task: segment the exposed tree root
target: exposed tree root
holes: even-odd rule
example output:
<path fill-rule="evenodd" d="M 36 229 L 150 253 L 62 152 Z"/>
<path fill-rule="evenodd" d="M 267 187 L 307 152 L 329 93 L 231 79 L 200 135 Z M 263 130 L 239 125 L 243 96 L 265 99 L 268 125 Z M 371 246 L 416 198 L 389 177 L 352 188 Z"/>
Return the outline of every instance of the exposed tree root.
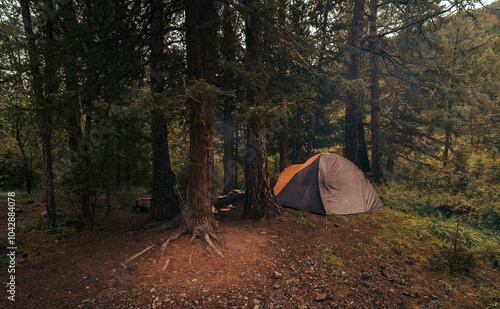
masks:
<path fill-rule="evenodd" d="M 204 245 L 205 249 L 212 254 L 216 254 L 222 258 L 224 258 L 223 254 L 217 247 L 213 241 L 214 239 L 217 244 L 222 245 L 215 232 L 215 228 L 211 225 L 207 223 L 200 225 L 193 228 L 192 233 L 191 241 L 193 241 L 197 238 L 201 239 Z M 184 222 L 179 229 L 173 234 L 162 244 L 161 249 L 163 251 L 165 251 L 171 242 L 177 239 L 181 236 L 190 232 L 190 230 Z"/>
<path fill-rule="evenodd" d="M 171 260 L 171 257 L 168 257 L 165 262 L 163 267 L 162 270 L 165 271 L 169 265 Z"/>
<path fill-rule="evenodd" d="M 173 234 L 162 244 L 161 249 L 163 251 L 165 251 L 170 243 L 178 238 L 182 235 L 187 233 L 188 231 L 187 226 L 186 226 L 183 224 L 182 224 L 177 231 Z"/>

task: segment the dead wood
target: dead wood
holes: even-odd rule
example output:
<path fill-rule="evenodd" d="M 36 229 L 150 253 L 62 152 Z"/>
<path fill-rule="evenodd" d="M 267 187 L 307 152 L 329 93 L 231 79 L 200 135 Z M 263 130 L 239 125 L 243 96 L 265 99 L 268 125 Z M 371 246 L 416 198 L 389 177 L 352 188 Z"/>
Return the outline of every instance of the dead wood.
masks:
<path fill-rule="evenodd" d="M 168 257 L 166 261 L 165 262 L 164 266 L 163 266 L 162 270 L 165 271 L 169 265 L 170 261 L 171 261 L 171 257 Z"/>
<path fill-rule="evenodd" d="M 124 264 L 127 264 L 138 257 L 142 255 L 154 247 L 154 245 L 151 245 L 140 252 L 132 256 L 124 262 L 126 263 Z"/>

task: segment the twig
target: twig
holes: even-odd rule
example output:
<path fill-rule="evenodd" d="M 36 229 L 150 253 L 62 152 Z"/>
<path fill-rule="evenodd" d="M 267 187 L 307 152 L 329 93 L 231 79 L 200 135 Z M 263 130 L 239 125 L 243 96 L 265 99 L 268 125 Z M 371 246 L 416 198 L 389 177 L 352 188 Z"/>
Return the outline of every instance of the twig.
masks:
<path fill-rule="evenodd" d="M 166 270 L 171 260 L 171 259 L 172 258 L 168 257 L 162 269 L 164 271 Z"/>
<path fill-rule="evenodd" d="M 142 255 L 154 247 L 154 245 L 151 245 L 140 252 L 134 255 L 125 261 L 125 264 L 128 264 L 129 262 Z"/>

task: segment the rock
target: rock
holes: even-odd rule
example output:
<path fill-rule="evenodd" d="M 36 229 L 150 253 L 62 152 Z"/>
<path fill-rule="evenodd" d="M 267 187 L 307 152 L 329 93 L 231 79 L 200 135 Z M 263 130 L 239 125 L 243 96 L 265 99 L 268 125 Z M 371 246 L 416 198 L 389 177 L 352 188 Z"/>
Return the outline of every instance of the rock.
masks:
<path fill-rule="evenodd" d="M 453 287 L 448 283 L 442 280 L 439 281 L 443 284 L 443 288 L 444 292 L 448 293 L 453 290 Z"/>
<path fill-rule="evenodd" d="M 275 271 L 274 270 L 273 277 L 275 279 L 281 279 L 283 276 L 284 275 L 279 272 Z"/>
<path fill-rule="evenodd" d="M 318 294 L 317 294 L 314 300 L 318 302 L 320 301 L 324 301 L 327 297 L 327 294 L 325 293 L 320 293 Z"/>
<path fill-rule="evenodd" d="M 127 266 L 126 270 L 127 269 L 129 271 L 133 271 L 137 269 L 137 265 L 135 264 L 133 265 Z"/>
<path fill-rule="evenodd" d="M 362 274 L 361 272 L 361 277 L 363 280 L 367 280 L 372 278 L 372 275 L 368 273 L 364 272 Z"/>

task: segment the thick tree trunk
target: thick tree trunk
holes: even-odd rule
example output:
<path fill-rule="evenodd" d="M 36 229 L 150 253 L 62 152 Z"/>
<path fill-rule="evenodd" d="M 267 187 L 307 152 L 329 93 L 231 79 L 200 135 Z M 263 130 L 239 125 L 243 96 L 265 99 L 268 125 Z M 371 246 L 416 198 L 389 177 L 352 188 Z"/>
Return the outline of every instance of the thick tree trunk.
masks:
<path fill-rule="evenodd" d="M 190 124 L 190 158 L 188 191 L 186 204 L 182 210 L 182 220 L 180 229 L 163 244 L 162 249 L 166 248 L 169 242 L 186 233 L 192 233 L 192 239 L 199 237 L 205 242 L 207 249 L 212 250 L 221 256 L 224 255 L 212 244 L 212 239 L 218 240 L 216 235 L 217 229 L 217 224 L 212 211 L 212 188 L 214 153 L 213 143 L 214 135 L 214 109 L 213 94 L 207 92 L 189 100 L 190 112 L 189 118 Z M 217 43 L 216 36 L 218 27 L 216 7 L 213 0 L 207 1 L 185 0 L 187 71 L 189 79 L 198 79 L 202 78 L 209 83 L 215 82 L 217 65 Z"/>
<path fill-rule="evenodd" d="M 345 131 L 345 143 L 344 156 L 360 167 L 359 152 L 359 145 L 360 141 L 358 125 L 359 125 L 359 116 L 361 101 L 359 93 L 355 91 L 348 91 L 346 98 Z M 363 24 L 364 0 L 354 0 L 354 6 L 350 38 L 349 42 L 350 54 L 348 69 L 349 70 L 348 77 L 349 80 L 355 80 L 360 78 L 361 66 L 361 42 L 363 30 Z"/>
<path fill-rule="evenodd" d="M 383 179 L 381 142 L 381 136 L 380 98 L 379 74 L 378 61 L 378 48 L 375 36 L 377 33 L 377 0 L 370 0 L 370 37 L 371 35 L 370 48 L 371 85 L 370 87 L 371 99 L 370 103 L 371 107 L 371 136 L 372 158 L 372 174 L 373 180 L 377 183 L 381 183 Z"/>
<path fill-rule="evenodd" d="M 151 120 L 151 134 L 153 159 L 151 205 L 150 214 L 151 218 L 157 220 L 166 220 L 172 218 L 179 213 L 178 204 L 174 191 L 175 179 L 174 175 L 171 169 L 170 156 L 168 142 L 168 135 L 167 118 L 164 112 L 161 108 L 157 108 L 152 111 Z M 151 0 L 151 29 L 150 48 L 151 52 L 150 57 L 150 87 L 153 93 L 160 93 L 164 92 L 165 85 L 162 67 L 164 50 L 164 13 L 162 0 Z"/>
<path fill-rule="evenodd" d="M 214 235 L 217 225 L 212 212 L 212 184 L 214 157 L 214 107 L 213 96 L 208 93 L 191 101 L 190 124 L 190 159 L 188 196 L 184 214 L 184 220 L 189 231 L 196 235 Z M 217 24 L 217 12 L 213 1 L 199 1 L 186 0 L 186 15 L 188 48 L 187 52 L 192 55 L 191 61 L 188 65 L 188 74 L 193 78 L 202 78 L 209 82 L 214 82 L 216 77 L 217 55 L 217 44 L 216 40 Z"/>
<path fill-rule="evenodd" d="M 266 135 L 264 131 L 264 122 L 261 116 L 257 115 L 251 115 L 248 120 L 247 129 L 247 149 L 245 167 L 246 196 L 243 217 L 252 219 L 273 218 L 281 213 L 281 208 L 271 188 L 270 179 L 268 169 Z M 255 75 L 261 76 L 263 69 L 263 40 L 262 36 L 263 28 L 262 12 L 258 9 L 260 5 L 259 0 L 249 0 L 245 2 L 251 12 L 245 23 L 246 57 L 248 67 L 252 69 Z M 255 86 L 249 89 L 249 99 L 252 106 L 257 108 L 265 105 L 264 87 L 263 80 L 259 78 L 255 78 Z"/>
<path fill-rule="evenodd" d="M 211 94 L 206 94 L 189 102 L 191 106 L 190 117 L 190 158 L 188 196 L 185 210 L 183 214 L 187 229 L 195 235 L 199 232 L 213 234 L 217 225 L 212 212 L 211 199 L 214 156 L 213 140 L 214 136 L 214 105 Z M 217 62 L 216 29 L 216 22 L 217 14 L 213 1 L 204 1 L 186 0 L 187 51 L 188 55 L 188 73 L 191 78 L 203 78 L 209 82 L 214 82 L 216 73 L 215 68 Z"/>
<path fill-rule="evenodd" d="M 40 69 L 40 62 L 36 47 L 35 36 L 33 30 L 29 5 L 29 1 L 25 0 L 20 0 L 21 10 L 24 30 L 27 42 L 29 62 L 32 78 L 32 90 L 34 95 L 35 105 L 37 111 L 39 132 L 42 149 L 43 162 L 42 167 L 42 173 L 44 197 L 46 202 L 47 218 L 48 228 L 56 228 L 56 209 L 54 187 L 52 165 L 51 125 L 46 99 L 43 90 L 44 79 Z M 51 24 L 46 24 L 46 34 L 50 34 L 51 28 Z"/>

